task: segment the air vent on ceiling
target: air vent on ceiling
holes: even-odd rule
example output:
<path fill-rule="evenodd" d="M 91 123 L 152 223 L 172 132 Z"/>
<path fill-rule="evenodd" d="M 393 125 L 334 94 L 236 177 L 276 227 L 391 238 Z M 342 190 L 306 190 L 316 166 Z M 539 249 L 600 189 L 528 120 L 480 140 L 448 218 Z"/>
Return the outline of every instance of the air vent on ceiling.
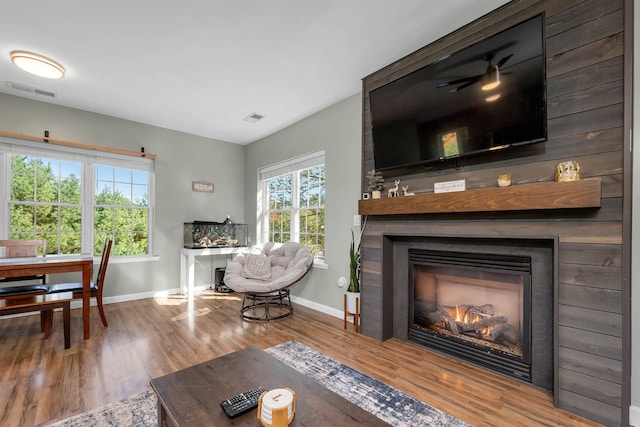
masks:
<path fill-rule="evenodd" d="M 46 96 L 54 98 L 55 97 L 55 93 L 39 89 L 29 86 L 13 82 L 6 81 L 7 86 L 10 88 L 38 95 Z"/>
<path fill-rule="evenodd" d="M 246 122 L 254 123 L 264 118 L 264 116 L 256 113 L 254 112 L 244 118 L 243 120 L 248 121 Z"/>

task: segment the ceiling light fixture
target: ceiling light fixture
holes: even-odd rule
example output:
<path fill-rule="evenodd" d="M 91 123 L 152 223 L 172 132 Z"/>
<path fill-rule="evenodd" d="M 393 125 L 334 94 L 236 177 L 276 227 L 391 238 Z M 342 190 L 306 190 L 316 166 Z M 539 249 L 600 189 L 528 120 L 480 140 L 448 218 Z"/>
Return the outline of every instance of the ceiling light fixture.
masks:
<path fill-rule="evenodd" d="M 498 93 L 490 96 L 486 98 L 485 99 L 486 102 L 493 102 L 497 100 L 501 97 L 501 94 Z"/>
<path fill-rule="evenodd" d="M 486 73 L 482 77 L 481 85 L 482 83 L 481 89 L 485 91 L 491 90 L 499 86 L 501 82 L 500 79 L 500 72 L 498 66 L 488 66 Z"/>
<path fill-rule="evenodd" d="M 10 53 L 12 63 L 25 71 L 38 76 L 53 79 L 59 79 L 64 77 L 65 71 L 64 67 L 55 61 L 38 54 L 24 51 L 14 51 Z"/>

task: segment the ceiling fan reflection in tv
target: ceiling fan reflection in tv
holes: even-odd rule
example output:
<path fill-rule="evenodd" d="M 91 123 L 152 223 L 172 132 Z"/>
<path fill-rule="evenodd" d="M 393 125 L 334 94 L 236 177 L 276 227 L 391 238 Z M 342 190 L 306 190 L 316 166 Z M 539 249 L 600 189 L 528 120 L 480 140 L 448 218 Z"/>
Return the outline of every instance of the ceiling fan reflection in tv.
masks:
<path fill-rule="evenodd" d="M 461 85 L 450 89 L 450 93 L 454 93 L 470 86 L 481 81 L 481 90 L 488 91 L 494 89 L 501 84 L 500 76 L 502 67 L 506 64 L 513 55 L 512 53 L 505 56 L 500 59 L 497 64 L 493 65 L 491 64 L 496 55 L 496 51 L 485 54 L 482 59 L 488 63 L 486 71 L 484 73 L 473 76 L 457 79 L 451 81 L 438 83 L 437 88 L 443 88 L 452 86 Z"/>
<path fill-rule="evenodd" d="M 442 56 L 437 60 L 368 92 L 374 165 L 376 170 L 402 169 L 401 173 L 418 173 L 427 169 L 427 165 L 442 163 L 442 167 L 458 167 L 460 158 L 474 156 L 481 162 L 488 162 L 500 157 L 494 154 L 505 149 L 547 140 L 546 93 L 546 64 L 543 15 L 538 15 L 461 49 Z M 455 144 L 451 144 L 451 136 L 455 134 Z M 445 162 L 454 158 L 456 163 Z"/>

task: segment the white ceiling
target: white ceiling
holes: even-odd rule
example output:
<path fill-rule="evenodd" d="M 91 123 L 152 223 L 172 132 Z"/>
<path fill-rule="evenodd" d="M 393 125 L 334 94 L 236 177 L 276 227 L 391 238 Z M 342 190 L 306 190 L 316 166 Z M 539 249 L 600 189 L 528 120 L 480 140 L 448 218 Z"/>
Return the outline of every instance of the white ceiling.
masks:
<path fill-rule="evenodd" d="M 0 92 L 126 119 L 233 143 L 246 144 L 267 136 L 360 91 L 363 77 L 439 38 L 504 4 L 506 0 L 151 0 L 2 0 L 0 10 Z M 12 50 L 34 51 L 54 59 L 67 69 L 63 80 L 51 80 L 29 75 L 12 64 L 9 55 Z M 10 88 L 7 81 L 55 93 L 55 99 Z M 265 116 L 260 122 L 252 123 L 242 120 L 253 112 Z M 5 129 L 18 132 L 22 129 Z"/>

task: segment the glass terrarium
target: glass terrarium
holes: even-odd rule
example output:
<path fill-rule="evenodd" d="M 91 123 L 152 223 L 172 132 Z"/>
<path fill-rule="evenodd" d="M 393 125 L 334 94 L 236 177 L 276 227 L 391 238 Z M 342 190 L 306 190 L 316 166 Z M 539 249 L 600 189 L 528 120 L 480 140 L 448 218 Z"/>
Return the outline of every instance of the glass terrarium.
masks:
<path fill-rule="evenodd" d="M 194 222 L 184 223 L 184 234 L 183 243 L 185 248 L 209 248 L 236 247 L 247 246 L 248 239 L 247 234 L 248 229 L 246 224 L 237 224 L 229 222 L 192 221 Z"/>

